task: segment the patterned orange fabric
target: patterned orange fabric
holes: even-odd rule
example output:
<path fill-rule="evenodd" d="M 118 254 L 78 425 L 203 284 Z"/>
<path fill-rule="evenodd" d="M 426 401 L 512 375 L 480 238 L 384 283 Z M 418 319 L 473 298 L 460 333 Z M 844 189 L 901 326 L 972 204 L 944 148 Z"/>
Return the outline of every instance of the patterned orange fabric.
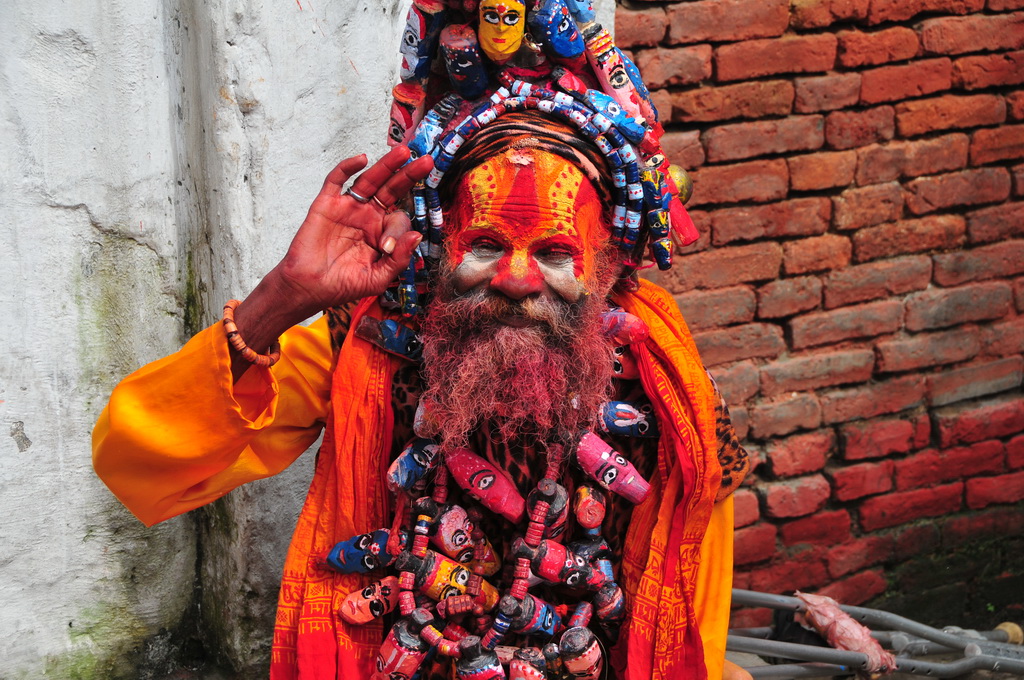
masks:
<path fill-rule="evenodd" d="M 714 392 L 691 338 L 671 296 L 656 286 L 643 282 L 636 293 L 621 295 L 614 301 L 644 320 L 652 330 L 649 341 L 637 352 L 644 386 L 664 427 L 651 497 L 635 509 L 625 545 L 620 577 L 630 606 L 630 617 L 611 659 L 620 677 L 630 680 L 699 679 L 707 678 L 694 608 L 694 595 L 701 545 L 720 479 L 715 433 Z M 319 680 L 369 677 L 383 634 L 380 625 L 349 626 L 331 614 L 348 592 L 363 585 L 359 577 L 325 573 L 315 567 L 310 559 L 343 539 L 388 525 L 389 500 L 383 481 L 391 445 L 389 388 L 396 361 L 350 333 L 340 352 L 333 380 L 331 416 L 314 477 L 286 561 L 274 638 L 271 680 Z M 379 318 L 382 313 L 374 301 L 363 301 L 353 314 L 353 326 L 366 312 Z"/>

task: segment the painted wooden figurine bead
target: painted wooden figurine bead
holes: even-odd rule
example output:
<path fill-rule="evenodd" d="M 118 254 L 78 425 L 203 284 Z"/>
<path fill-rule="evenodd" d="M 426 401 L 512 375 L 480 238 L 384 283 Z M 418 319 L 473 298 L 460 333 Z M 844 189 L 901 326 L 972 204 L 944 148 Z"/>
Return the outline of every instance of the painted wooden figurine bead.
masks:
<path fill-rule="evenodd" d="M 526 5 L 519 0 L 481 0 L 479 7 L 479 38 L 481 47 L 485 55 L 496 65 L 503 65 L 513 57 L 522 45 L 526 24 Z"/>
<path fill-rule="evenodd" d="M 575 455 L 575 459 L 580 468 L 604 488 L 616 493 L 635 504 L 642 502 L 647 496 L 650 490 L 650 484 L 639 474 L 631 463 L 594 433 L 585 433 L 581 439 Z"/>
<path fill-rule="evenodd" d="M 411 491 L 437 463 L 439 447 L 435 440 L 426 438 L 417 438 L 409 443 L 390 465 L 385 477 L 387 486 L 392 492 L 405 491 Z"/>
<path fill-rule="evenodd" d="M 468 100 L 474 99 L 482 95 L 488 86 L 488 78 L 480 48 L 480 44 L 477 34 L 471 26 L 464 24 L 450 24 L 441 31 L 440 43 L 447 71 L 453 88 L 459 95 Z"/>
<path fill-rule="evenodd" d="M 381 617 L 393 611 L 398 603 L 399 584 L 396 576 L 390 575 L 363 588 L 352 592 L 345 598 L 338 610 L 339 616 L 348 623 L 355 624 L 364 624 Z"/>
<path fill-rule="evenodd" d="M 381 647 L 376 660 L 376 671 L 370 680 L 409 680 L 416 674 L 430 649 L 430 645 L 420 638 L 419 632 L 432 621 L 432 617 L 426 609 L 415 609 L 411 616 L 402 618 L 394 624 Z"/>
<path fill-rule="evenodd" d="M 455 480 L 465 492 L 489 510 L 503 517 L 514 524 L 518 524 L 525 515 L 525 501 L 511 481 L 504 474 L 482 458 L 465 448 L 456 448 L 445 455 L 444 462 Z"/>
<path fill-rule="evenodd" d="M 379 529 L 373 532 L 359 535 L 338 543 L 325 555 L 319 559 L 320 565 L 341 573 L 366 573 L 379 568 L 390 566 L 398 556 L 388 552 L 387 545 L 391 535 L 391 529 Z M 408 536 L 403 530 L 400 534 L 400 546 L 404 549 Z"/>
<path fill-rule="evenodd" d="M 560 655 L 566 672 L 570 677 L 582 680 L 598 680 L 601 676 L 604 665 L 603 653 L 598 640 L 590 630 L 584 627 L 577 627 L 566 630 L 559 642 Z"/>
<path fill-rule="evenodd" d="M 446 15 L 444 4 L 441 0 L 416 0 L 410 8 L 399 51 L 402 56 L 400 68 L 400 76 L 403 81 L 419 80 L 424 81 L 430 74 L 431 60 L 436 51 L 439 35 L 445 23 Z"/>
<path fill-rule="evenodd" d="M 415 578 L 415 588 L 435 601 L 440 601 L 452 596 L 465 594 L 470 578 L 470 571 L 463 565 L 432 550 L 426 550 L 426 558 L 419 558 L 408 552 L 401 553 L 395 564 L 400 571 L 413 573 Z M 499 601 L 499 593 L 488 581 L 482 581 L 479 595 L 473 599 L 483 607 L 486 612 L 492 610 Z"/>
<path fill-rule="evenodd" d="M 504 680 L 507 676 L 495 652 L 482 646 L 480 637 L 470 635 L 460 640 L 458 647 L 461 656 L 456 663 L 456 677 L 460 680 Z"/>

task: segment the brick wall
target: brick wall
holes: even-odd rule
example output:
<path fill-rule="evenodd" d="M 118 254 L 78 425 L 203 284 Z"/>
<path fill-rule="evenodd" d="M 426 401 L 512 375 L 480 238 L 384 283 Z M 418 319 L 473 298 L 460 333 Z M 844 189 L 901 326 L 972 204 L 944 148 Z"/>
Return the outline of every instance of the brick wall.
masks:
<path fill-rule="evenodd" d="M 848 604 L 874 603 L 943 624 L 982 619 L 985 614 L 1024 614 L 1024 396 L 1024 5 L 1024 0 L 700 0 L 626 3 L 616 11 L 617 43 L 630 50 L 651 86 L 666 129 L 665 150 L 694 177 L 695 191 L 689 207 L 703 237 L 682 254 L 672 272 L 653 277 L 675 294 L 707 363 L 730 403 L 735 422 L 758 463 L 751 480 L 736 496 L 736 586 L 781 593 L 800 588 L 832 594 Z M 733 625 L 764 625 L 768 611 L 736 611 Z"/>

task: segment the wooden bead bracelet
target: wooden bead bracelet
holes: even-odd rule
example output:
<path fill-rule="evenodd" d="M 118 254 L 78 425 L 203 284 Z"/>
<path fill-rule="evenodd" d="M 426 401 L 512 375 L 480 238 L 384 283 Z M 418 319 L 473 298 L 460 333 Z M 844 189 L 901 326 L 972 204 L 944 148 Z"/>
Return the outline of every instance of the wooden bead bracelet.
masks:
<path fill-rule="evenodd" d="M 280 358 L 280 343 L 276 339 L 272 345 L 268 355 L 261 355 L 246 345 L 239 332 L 234 320 L 234 313 L 237 306 L 242 303 L 238 300 L 230 300 L 223 306 L 223 324 L 229 344 L 246 360 L 258 366 L 271 368 Z"/>

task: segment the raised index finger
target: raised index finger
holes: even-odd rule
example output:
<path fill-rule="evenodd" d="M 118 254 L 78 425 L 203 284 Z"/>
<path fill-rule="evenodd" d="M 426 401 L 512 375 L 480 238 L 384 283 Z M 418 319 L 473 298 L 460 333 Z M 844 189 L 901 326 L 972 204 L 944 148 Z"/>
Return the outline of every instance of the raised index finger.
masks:
<path fill-rule="evenodd" d="M 351 188 L 355 192 L 360 196 L 369 197 L 374 196 L 378 189 L 386 183 L 406 162 L 411 154 L 406 146 L 397 146 L 392 149 L 379 160 L 357 177 Z"/>

